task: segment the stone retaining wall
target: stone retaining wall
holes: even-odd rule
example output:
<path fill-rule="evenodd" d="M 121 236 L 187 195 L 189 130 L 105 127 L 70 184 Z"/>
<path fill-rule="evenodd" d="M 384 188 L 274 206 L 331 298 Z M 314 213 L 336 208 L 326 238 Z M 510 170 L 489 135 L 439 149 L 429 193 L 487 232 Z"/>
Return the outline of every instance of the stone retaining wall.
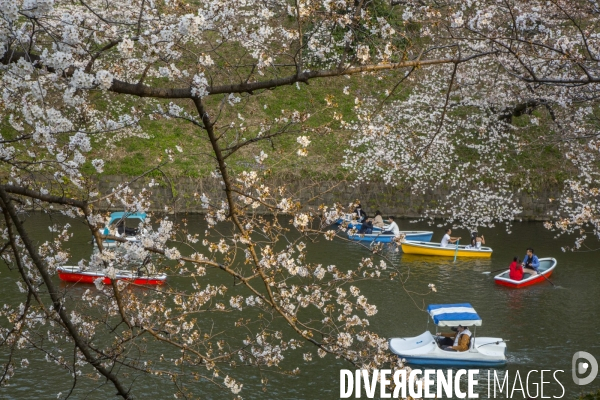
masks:
<path fill-rule="evenodd" d="M 370 216 L 377 208 L 385 215 L 394 215 L 398 217 L 419 217 L 427 206 L 432 206 L 443 201 L 447 197 L 443 189 L 436 189 L 424 194 L 416 194 L 402 188 L 393 187 L 382 183 L 356 184 L 348 182 L 323 182 L 315 183 L 308 180 L 286 179 L 280 178 L 271 183 L 277 186 L 284 185 L 295 195 L 294 199 L 309 208 L 315 209 L 321 204 L 332 205 L 336 202 L 346 205 L 359 198 L 364 208 Z M 212 178 L 180 178 L 170 182 L 163 181 L 151 187 L 151 199 L 156 211 L 181 212 L 203 212 L 200 201 L 194 194 L 206 194 L 212 201 L 224 199 L 224 192 L 219 180 Z M 558 197 L 558 190 L 545 190 L 531 194 L 522 192 L 516 195 L 517 200 L 524 212 L 518 216 L 526 220 L 548 220 L 550 211 L 556 211 L 556 204 L 550 200 Z M 127 182 L 129 178 L 120 176 L 102 176 L 97 184 L 101 195 L 107 194 L 120 184 Z M 149 179 L 141 179 L 130 185 L 134 191 L 139 191 L 144 187 L 148 188 Z"/>

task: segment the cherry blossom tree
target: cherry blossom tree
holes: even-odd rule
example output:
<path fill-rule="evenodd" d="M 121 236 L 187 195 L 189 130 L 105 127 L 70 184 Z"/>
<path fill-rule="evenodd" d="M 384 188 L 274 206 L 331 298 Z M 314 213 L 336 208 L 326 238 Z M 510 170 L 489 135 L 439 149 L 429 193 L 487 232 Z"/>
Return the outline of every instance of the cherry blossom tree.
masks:
<path fill-rule="evenodd" d="M 592 224 L 598 234 L 596 93 L 598 82 L 596 2 L 478 1 L 455 2 L 350 0 L 276 0 L 204 1 L 198 7 L 181 1 L 134 0 L 121 2 L 48 0 L 0 0 L 2 118 L 0 207 L 2 211 L 2 257 L 7 266 L 18 269 L 23 302 L 3 306 L 0 342 L 7 357 L 0 380 L 5 385 L 16 371 L 30 364 L 23 354 L 32 348 L 71 373 L 73 388 L 87 375 L 108 381 L 123 399 L 136 395 L 135 380 L 121 370 L 161 377 L 178 397 L 193 397 L 194 382 L 203 378 L 236 394 L 244 393 L 237 365 L 277 369 L 288 352 L 301 347 L 305 357 L 339 357 L 359 367 L 402 366 L 387 352 L 387 341 L 369 329 L 368 318 L 378 311 L 361 293 L 358 280 L 397 278 L 399 273 L 386 260 L 366 258 L 350 268 L 306 262 L 312 241 L 335 237 L 327 228 L 345 209 L 336 204 L 309 211 L 286 186 L 273 186 L 261 167 L 235 172 L 227 163 L 236 152 L 253 151 L 258 166 L 270 156 L 259 144 L 287 136 L 296 137 L 295 157 L 304 157 L 311 147 L 311 115 L 305 110 L 282 110 L 281 116 L 263 122 L 248 118 L 249 105 L 257 107 L 263 94 L 288 85 L 306 85 L 343 76 L 379 76 L 391 83 L 387 93 L 369 93 L 356 98 L 356 117 L 341 126 L 356 133 L 345 162 L 361 178 L 413 186 L 417 191 L 445 185 L 450 189 L 449 202 L 430 207 L 429 214 L 446 214 L 460 225 L 480 226 L 514 218 L 520 211 L 514 199 L 514 185 L 532 185 L 527 176 L 514 171 L 535 166 L 537 144 L 551 143 L 562 151 L 571 169 L 554 226 L 568 233 Z M 134 212 L 160 208 L 150 202 L 151 187 L 136 193 L 125 183 L 109 193 L 97 193 L 94 177 L 103 171 L 106 161 L 97 149 L 114 149 L 123 138 L 148 138 L 141 122 L 169 118 L 187 125 L 207 144 L 223 197 L 214 199 L 200 192 L 195 200 L 203 205 L 208 228 L 203 237 L 166 217 L 151 218 L 138 228 L 143 232 L 140 242 L 129 242 L 113 234 L 103 235 L 109 208 Z M 56 240 L 37 246 L 20 215 L 32 207 L 85 222 L 99 251 L 78 265 L 111 273 L 127 264 L 155 256 L 155 271 L 175 272 L 190 279 L 187 290 L 136 291 L 124 283 L 99 284 L 81 294 L 56 286 L 56 268 L 68 262 L 71 224 L 52 225 Z M 232 334 L 207 329 L 212 314 L 240 313 Z M 526 127 L 514 125 L 513 117 L 528 116 L 530 125 L 543 124 L 543 133 L 534 137 Z M 189 149 L 170 148 L 150 172 Z M 161 357 L 147 350 L 148 344 L 177 356 Z M 102 246 L 107 238 L 124 243 L 117 250 Z M 233 287 L 223 284 L 214 276 L 233 279 Z M 406 88 L 409 92 L 404 100 L 395 95 Z M 258 211 L 271 213 L 273 218 L 262 218 Z"/>
<path fill-rule="evenodd" d="M 306 262 L 310 242 L 335 236 L 325 229 L 343 210 L 338 205 L 308 212 L 286 187 L 273 187 L 260 168 L 235 173 L 227 164 L 232 154 L 284 135 L 297 135 L 297 157 L 305 156 L 310 148 L 310 115 L 304 110 L 282 110 L 281 117 L 262 122 L 246 121 L 244 107 L 265 92 L 283 86 L 344 76 L 371 74 L 430 65 L 459 64 L 471 59 L 426 57 L 409 46 L 404 26 L 383 3 L 368 1 L 305 1 L 246 0 L 235 2 L 212 0 L 195 7 L 180 1 L 137 0 L 124 2 L 42 0 L 0 1 L 3 126 L 0 148 L 3 176 L 0 188 L 4 263 L 20 272 L 21 304 L 7 304 L 0 313 L 7 323 L 0 328 L 2 349 L 8 355 L 0 380 L 5 385 L 17 370 L 30 365 L 23 352 L 33 349 L 71 373 L 72 390 L 57 397 L 69 397 L 84 376 L 109 382 L 123 399 L 136 395 L 134 373 L 162 377 L 177 397 L 193 397 L 194 382 L 205 379 L 238 395 L 244 389 L 235 367 L 278 368 L 288 351 L 304 347 L 304 360 L 332 355 L 360 367 L 374 367 L 388 362 L 401 367 L 388 353 L 386 339 L 369 330 L 368 318 L 378 312 L 355 285 L 356 280 L 394 278 L 397 274 L 386 261 L 367 258 L 348 269 Z M 142 239 L 132 243 L 104 229 L 111 207 L 139 213 L 158 207 L 149 201 L 153 183 L 139 193 L 124 183 L 109 193 L 97 193 L 94 176 L 103 172 L 106 162 L 98 148 L 110 152 L 124 138 L 148 139 L 142 121 L 170 118 L 189 125 L 209 146 L 215 177 L 223 187 L 223 197 L 216 199 L 197 192 L 196 201 L 205 206 L 208 228 L 203 238 L 166 217 L 147 220 L 139 226 Z M 131 262 L 146 262 L 152 255 L 154 272 L 170 271 L 190 278 L 187 290 L 138 291 L 114 279 L 106 288 L 101 281 L 82 294 L 56 285 L 56 269 L 68 262 L 72 223 L 52 225 L 56 240 L 36 246 L 20 214 L 33 207 L 85 222 L 99 251 L 78 264 L 83 269 L 101 269 L 110 277 Z M 210 329 L 212 314 L 239 313 L 240 319 L 220 334 Z M 166 157 L 148 170 L 152 172 L 184 151 L 180 146 L 166 150 Z M 234 279 L 233 289 L 219 282 L 213 273 Z M 102 245 L 107 238 L 122 243 L 117 250 Z M 258 166 L 270 155 L 256 148 Z M 274 218 L 262 218 L 256 210 L 269 211 Z"/>
<path fill-rule="evenodd" d="M 388 92 L 357 99 L 357 117 L 346 125 L 356 133 L 347 155 L 346 165 L 358 173 L 361 179 L 379 179 L 419 192 L 441 188 L 448 195 L 445 204 L 429 204 L 423 216 L 447 216 L 456 225 L 473 229 L 519 218 L 522 210 L 516 197 L 522 190 L 535 192 L 544 184 L 562 189 L 556 213 L 548 217 L 548 227 L 562 233 L 582 233 L 573 248 L 578 248 L 588 232 L 598 237 L 598 127 L 597 107 L 599 70 L 598 5 L 592 1 L 479 1 L 451 2 L 403 1 L 402 18 L 420 31 L 420 38 L 436 45 L 440 58 L 467 58 L 477 54 L 487 54 L 464 64 L 446 65 L 407 71 L 402 79 L 405 84 L 396 86 Z M 550 158 L 566 176 L 560 181 L 546 176 L 543 161 L 549 147 L 561 155 Z"/>

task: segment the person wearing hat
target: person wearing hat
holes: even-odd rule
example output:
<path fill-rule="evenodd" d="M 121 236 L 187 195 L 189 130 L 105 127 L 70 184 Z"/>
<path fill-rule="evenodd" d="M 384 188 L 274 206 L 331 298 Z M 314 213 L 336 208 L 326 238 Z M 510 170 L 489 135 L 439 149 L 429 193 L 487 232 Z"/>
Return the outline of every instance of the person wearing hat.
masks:
<path fill-rule="evenodd" d="M 471 336 L 472 335 L 468 328 L 460 325 L 455 328 L 450 328 L 457 333 L 436 333 L 436 336 L 441 336 L 449 339 L 453 339 L 453 345 L 448 345 L 445 339 L 440 341 L 441 349 L 449 351 L 456 351 L 460 352 L 467 351 L 469 348 Z"/>

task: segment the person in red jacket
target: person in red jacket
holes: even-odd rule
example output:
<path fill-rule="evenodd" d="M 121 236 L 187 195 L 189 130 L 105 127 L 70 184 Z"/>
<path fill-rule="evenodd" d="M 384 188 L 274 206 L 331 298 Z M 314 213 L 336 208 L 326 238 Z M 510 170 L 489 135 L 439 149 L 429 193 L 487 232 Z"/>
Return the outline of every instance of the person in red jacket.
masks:
<path fill-rule="evenodd" d="M 514 257 L 513 261 L 510 265 L 510 270 L 509 275 L 510 279 L 515 280 L 522 280 L 524 272 L 521 264 L 521 260 L 520 260 L 516 257 Z"/>

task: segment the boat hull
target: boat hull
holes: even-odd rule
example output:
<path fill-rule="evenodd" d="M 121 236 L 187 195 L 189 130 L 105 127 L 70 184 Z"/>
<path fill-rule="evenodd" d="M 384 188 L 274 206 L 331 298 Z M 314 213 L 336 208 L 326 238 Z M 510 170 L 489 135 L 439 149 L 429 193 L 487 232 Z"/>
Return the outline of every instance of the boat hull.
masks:
<path fill-rule="evenodd" d="M 107 276 L 101 271 L 80 271 L 78 267 L 61 267 L 57 269 L 59 277 L 62 281 L 77 283 L 81 283 L 94 284 L 97 279 L 101 278 L 103 283 L 108 285 L 112 283 L 112 279 Z M 119 271 L 115 276 L 115 280 L 127 281 L 137 285 L 161 285 L 165 283 L 166 279 L 166 274 L 161 274 L 146 276 L 137 276 L 134 274 L 127 271 Z"/>
<path fill-rule="evenodd" d="M 135 237 L 126 237 L 124 238 L 128 241 L 126 242 L 118 242 L 114 240 L 108 239 L 103 240 L 102 244 L 104 248 L 112 248 L 121 246 L 126 244 L 127 243 L 138 243 L 140 242 L 139 238 Z M 96 245 L 96 244 L 95 240 L 91 241 Z"/>
<path fill-rule="evenodd" d="M 391 243 L 396 236 L 394 235 L 384 235 L 376 233 L 371 234 L 364 234 L 348 235 L 350 240 L 359 241 L 369 242 L 386 243 Z M 404 240 L 419 241 L 428 241 L 432 238 L 433 232 L 427 231 L 400 231 L 400 235 L 404 235 Z"/>
<path fill-rule="evenodd" d="M 388 341 L 390 350 L 401 359 L 405 359 L 407 363 L 417 365 L 430 365 L 471 367 L 498 367 L 506 364 L 506 357 L 505 355 L 506 345 L 501 338 L 483 337 L 476 337 L 469 350 L 462 352 L 457 352 L 442 350 L 438 345 L 433 336 L 430 332 L 426 332 L 416 337 L 400 338 L 393 338 Z"/>
<path fill-rule="evenodd" d="M 405 357 L 399 356 L 400 359 L 405 359 L 407 363 L 414 365 L 437 366 L 444 366 L 467 367 L 500 367 L 506 365 L 506 360 L 499 360 L 495 361 L 491 360 L 487 361 L 483 360 L 457 360 L 435 359 L 429 358 L 409 357 Z"/>
<path fill-rule="evenodd" d="M 402 253 L 432 256 L 454 257 L 455 255 L 458 257 L 483 258 L 490 258 L 493 252 L 491 248 L 487 247 L 483 247 L 480 249 L 467 248 L 467 246 L 459 246 L 458 251 L 456 250 L 456 246 L 450 247 L 441 247 L 439 243 L 435 243 L 424 241 L 409 241 L 402 243 Z"/>
<path fill-rule="evenodd" d="M 542 258 L 540 261 L 540 265 L 539 270 L 541 273 L 537 275 L 527 277 L 519 281 L 515 280 L 509 278 L 509 270 L 495 276 L 494 279 L 495 283 L 502 286 L 514 288 L 521 288 L 544 282 L 551 276 L 557 264 L 556 258 Z"/>

